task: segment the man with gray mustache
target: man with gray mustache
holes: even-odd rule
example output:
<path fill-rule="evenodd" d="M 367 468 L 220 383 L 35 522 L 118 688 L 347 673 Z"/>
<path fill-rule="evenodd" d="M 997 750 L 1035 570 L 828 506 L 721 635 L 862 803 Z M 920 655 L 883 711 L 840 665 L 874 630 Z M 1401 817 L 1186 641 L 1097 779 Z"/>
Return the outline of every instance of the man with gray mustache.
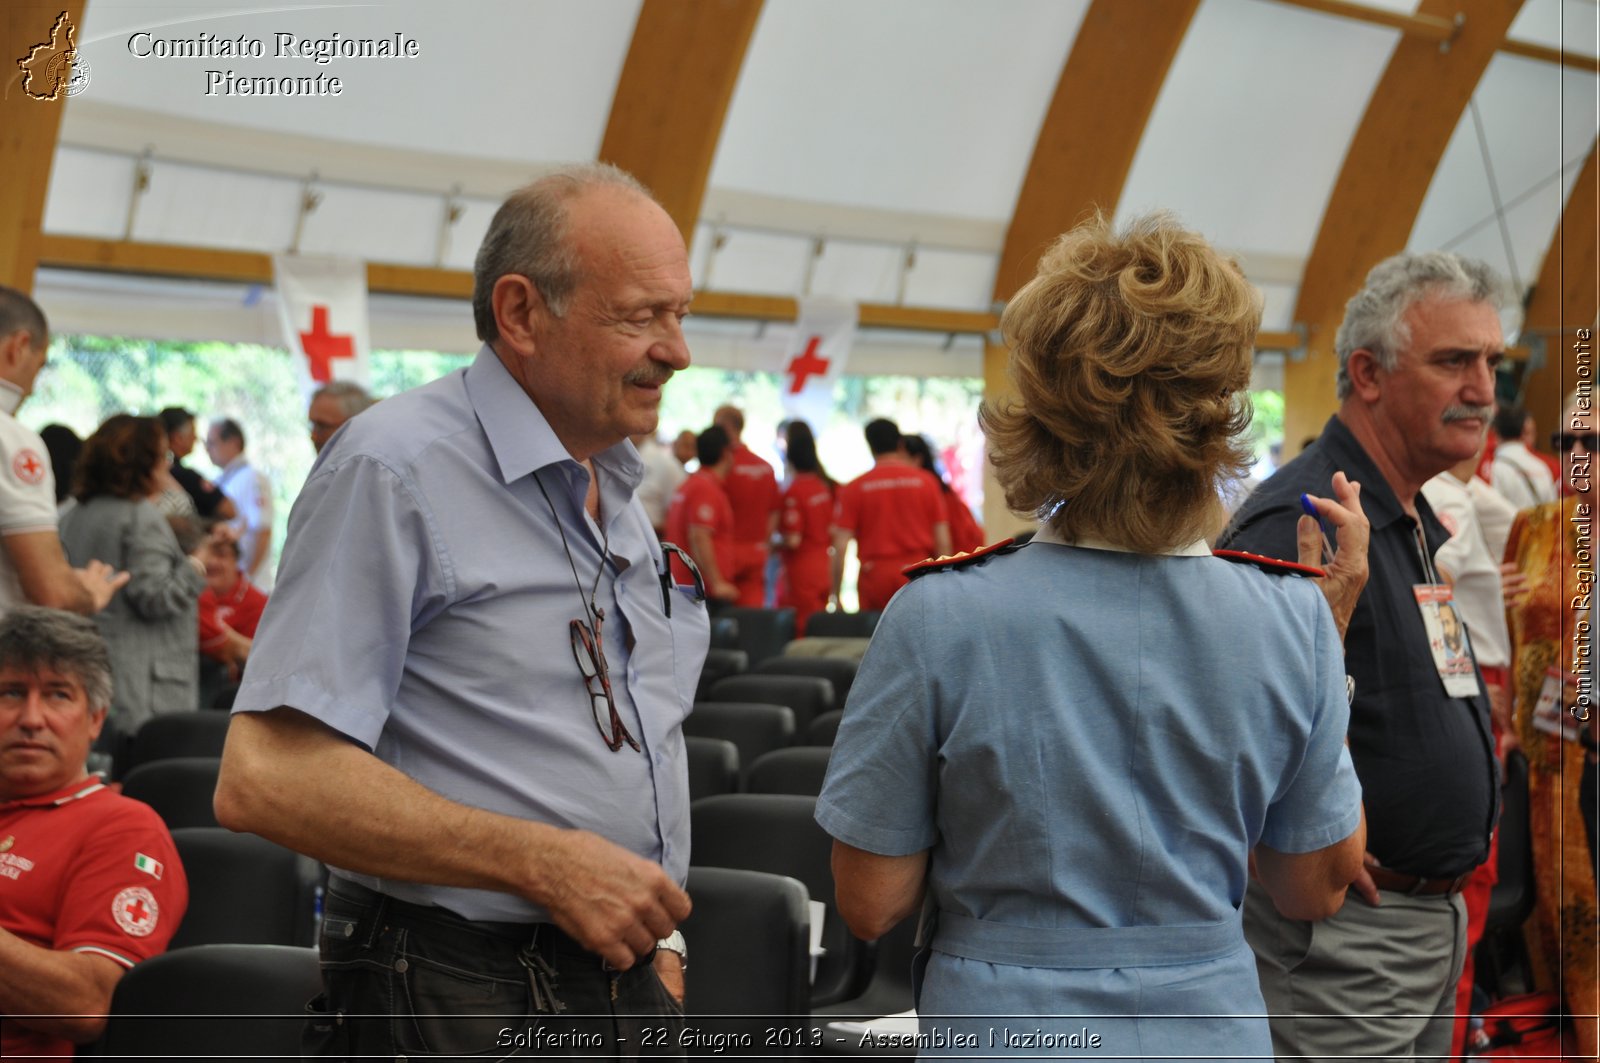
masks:
<path fill-rule="evenodd" d="M 681 325 L 693 292 L 684 241 L 671 218 L 630 175 L 606 165 L 559 170 L 513 193 L 493 218 L 476 260 L 473 308 L 482 348 L 470 367 L 383 402 L 349 421 L 321 452 L 291 516 L 278 587 L 264 614 L 230 728 L 215 805 L 220 823 L 267 837 L 331 865 L 321 941 L 325 993 L 311 1005 L 306 1052 L 339 1058 L 488 1055 L 527 1045 L 566 1055 L 630 1056 L 679 1045 L 688 858 L 688 778 L 681 720 L 688 714 L 710 635 L 703 593 L 676 584 L 636 491 L 644 466 L 627 437 L 656 431 L 662 386 L 690 360 Z"/>
<path fill-rule="evenodd" d="M 1504 356 L 1499 310 L 1507 296 L 1502 282 L 1485 264 L 1450 253 L 1397 254 L 1375 266 L 1348 305 L 1336 339 L 1339 408 L 1316 441 L 1257 489 L 1237 514 L 1218 546 L 1293 559 L 1302 492 L 1326 495 L 1337 470 L 1362 486 L 1362 504 L 1371 522 L 1370 577 L 1349 624 L 1345 656 L 1353 687 L 1348 743 L 1363 788 L 1368 827 L 1367 866 L 1338 914 L 1317 925 L 1281 917 L 1258 884 L 1250 884 L 1245 901 L 1245 930 L 1254 951 L 1279 1058 L 1361 1056 L 1443 1059 L 1449 1052 L 1456 983 L 1465 959 L 1465 911 L 1459 889 L 1486 856 L 1498 812 L 1498 780 L 1487 698 L 1476 668 L 1467 676 L 1446 651 L 1441 609 L 1451 599 L 1432 557 L 1450 536 L 1420 492 L 1425 481 L 1474 454 L 1493 414 L 1495 368 Z"/>

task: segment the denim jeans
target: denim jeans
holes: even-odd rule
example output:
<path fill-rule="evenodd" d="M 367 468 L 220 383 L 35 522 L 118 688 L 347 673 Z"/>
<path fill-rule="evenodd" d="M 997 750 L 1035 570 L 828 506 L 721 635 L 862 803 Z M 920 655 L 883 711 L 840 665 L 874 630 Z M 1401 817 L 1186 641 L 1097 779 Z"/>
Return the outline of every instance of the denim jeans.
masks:
<path fill-rule="evenodd" d="M 320 949 L 325 992 L 311 1002 L 303 1047 L 307 1057 L 417 1059 L 466 1057 L 496 1059 L 544 1055 L 622 1058 L 684 1055 L 678 1043 L 684 1016 L 647 961 L 617 973 L 554 925 L 471 922 L 442 909 L 400 902 L 338 878 L 331 880 L 324 906 Z"/>

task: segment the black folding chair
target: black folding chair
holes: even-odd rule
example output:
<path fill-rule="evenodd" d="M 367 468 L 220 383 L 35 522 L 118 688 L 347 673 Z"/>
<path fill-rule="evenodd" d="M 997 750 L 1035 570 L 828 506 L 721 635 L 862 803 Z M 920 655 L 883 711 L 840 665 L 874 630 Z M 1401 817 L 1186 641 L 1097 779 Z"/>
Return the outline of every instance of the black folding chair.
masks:
<path fill-rule="evenodd" d="M 781 655 L 785 646 L 795 638 L 794 610 L 790 608 L 775 609 L 735 606 L 723 606 L 718 610 L 716 619 L 732 618 L 738 623 L 738 646 L 748 654 L 750 665 L 754 666 L 767 659 Z"/>
<path fill-rule="evenodd" d="M 749 793 L 790 794 L 816 797 L 820 792 L 831 753 L 830 747 L 816 746 L 799 746 L 773 751 L 763 755 L 750 765 L 746 775 L 745 791 Z"/>
<path fill-rule="evenodd" d="M 172 836 L 189 883 L 189 907 L 169 947 L 179 948 L 210 944 L 266 944 L 312 946 L 317 887 L 323 871 L 316 861 L 252 834 L 235 833 L 215 826 L 173 829 Z"/>
<path fill-rule="evenodd" d="M 681 926 L 690 949 L 693 968 L 687 978 L 686 1012 L 693 1027 L 707 1035 L 749 1036 L 749 1054 L 799 1054 L 809 1038 L 774 1036 L 774 1032 L 801 1027 L 809 1007 L 809 912 L 806 886 L 793 878 L 749 870 L 694 866 L 689 869 L 687 888 L 695 908 Z M 690 1050 L 689 1057 L 714 1058 L 713 1052 Z"/>
<path fill-rule="evenodd" d="M 718 648 L 714 646 L 708 650 L 697 685 L 696 700 L 705 700 L 710 688 L 719 680 L 744 673 L 748 668 L 748 656 L 743 650 Z"/>
<path fill-rule="evenodd" d="M 689 737 L 704 737 L 724 739 L 737 746 L 740 768 L 748 766 L 763 754 L 793 744 L 796 730 L 794 712 L 785 706 L 723 702 L 697 702 L 683 724 L 684 734 Z"/>
<path fill-rule="evenodd" d="M 735 792 L 739 789 L 740 767 L 738 746 L 726 739 L 698 736 L 685 736 L 688 765 L 690 799 L 694 800 L 704 797 Z"/>
<path fill-rule="evenodd" d="M 316 949 L 262 944 L 211 944 L 169 951 L 138 964 L 121 978 L 114 992 L 107 1026 L 93 1054 L 100 1059 L 174 1060 L 179 1059 L 237 1059 L 299 1061 L 306 1002 L 322 990 L 318 956 Z"/>
<path fill-rule="evenodd" d="M 784 655 L 766 660 L 751 670 L 751 674 L 819 677 L 828 680 L 833 686 L 835 707 L 844 705 L 858 670 L 858 662 L 850 658 Z"/>
<path fill-rule="evenodd" d="M 707 698 L 711 702 L 733 702 L 785 705 L 794 712 L 797 731 L 803 732 L 816 717 L 837 707 L 833 685 L 829 680 L 815 676 L 757 674 L 748 673 L 723 679 L 712 685 Z"/>
<path fill-rule="evenodd" d="M 830 864 L 832 840 L 814 820 L 815 798 L 795 795 L 733 794 L 701 799 L 690 806 L 695 865 L 740 868 L 790 876 L 804 883 L 812 899 L 826 904 L 821 943 L 826 952 L 819 958 L 810 1000 L 813 1007 L 858 997 L 871 981 L 872 949 L 851 934 L 834 906 L 835 893 Z"/>
<path fill-rule="evenodd" d="M 869 610 L 856 613 L 833 612 L 819 612 L 812 615 L 807 622 L 806 637 L 824 638 L 870 638 L 881 615 L 881 611 Z"/>
<path fill-rule="evenodd" d="M 832 746 L 843 717 L 843 710 L 835 710 L 820 715 L 812 721 L 799 741 L 799 744 L 811 746 Z"/>
<path fill-rule="evenodd" d="M 124 763 L 116 766 L 117 777 L 121 778 L 137 766 L 159 760 L 183 757 L 221 757 L 230 719 L 229 713 L 202 710 L 166 713 L 155 716 L 145 722 L 135 734 Z"/>
<path fill-rule="evenodd" d="M 132 769 L 121 782 L 124 796 L 145 802 L 155 809 L 170 829 L 219 826 L 213 810 L 213 800 L 220 768 L 220 757 L 181 757 L 148 762 Z"/>

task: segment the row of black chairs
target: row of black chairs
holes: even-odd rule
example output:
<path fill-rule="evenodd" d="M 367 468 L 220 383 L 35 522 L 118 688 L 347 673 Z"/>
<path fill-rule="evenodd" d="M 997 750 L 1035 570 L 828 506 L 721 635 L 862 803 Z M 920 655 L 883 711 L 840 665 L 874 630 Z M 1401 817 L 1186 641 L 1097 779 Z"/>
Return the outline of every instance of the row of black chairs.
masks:
<path fill-rule="evenodd" d="M 315 948 L 267 944 L 208 944 L 169 951 L 136 966 L 117 984 L 106 1030 L 96 1045 L 78 1055 L 106 1059 L 219 1059 L 298 1060 L 305 1005 L 322 987 Z M 778 1017 L 808 1014 L 809 917 L 806 888 L 793 878 L 747 870 L 697 867 L 690 870 L 687 886 L 697 905 L 682 927 L 692 946 L 696 962 L 687 983 L 686 1011 L 696 1027 L 709 1034 L 746 1037 L 765 1054 L 798 1054 L 806 1042 L 798 1037 L 773 1044 L 770 1034 Z"/>
<path fill-rule="evenodd" d="M 751 1036 L 761 1045 L 776 1017 L 855 1018 L 895 1013 L 909 1007 L 913 921 L 905 921 L 872 947 L 851 938 L 833 913 L 826 838 L 813 820 L 814 802 L 804 797 L 745 794 L 696 801 L 692 809 L 698 863 L 689 872 L 688 888 L 697 903 L 683 930 L 693 943 L 696 965 L 688 984 L 687 1013 L 705 1029 Z M 303 1004 L 320 988 L 315 949 L 275 944 L 190 944 L 140 964 L 118 984 L 106 1033 L 91 1055 L 106 1058 L 231 1058 L 246 1044 L 254 1059 L 298 1059 Z M 1531 909 L 1531 876 L 1526 843 L 1526 766 L 1519 753 L 1508 758 L 1506 822 L 1501 823 L 1500 881 L 1491 904 L 1490 930 L 1483 948 L 1492 950 L 1496 932 L 1513 932 Z M 212 835 L 234 838 L 216 849 L 235 848 L 255 866 L 244 895 L 244 878 L 219 878 L 223 890 L 251 897 L 251 905 L 231 904 L 233 917 L 263 904 L 260 868 L 277 867 L 272 881 L 286 881 L 299 874 L 270 843 L 222 831 L 182 830 L 174 833 L 196 894 Z M 816 984 L 808 986 L 809 897 L 830 902 L 822 937 L 828 952 L 819 962 Z M 249 930 L 235 917 L 228 929 Z"/>
<path fill-rule="evenodd" d="M 757 720 L 749 713 L 736 734 L 722 734 L 713 718 L 725 715 L 727 710 L 710 710 L 696 720 L 689 733 L 728 738 L 740 746 L 746 765 L 763 752 L 794 744 L 831 744 L 841 710 L 856 675 L 856 661 L 843 658 L 791 656 L 768 659 L 752 671 L 721 675 L 710 669 L 704 672 L 695 710 L 708 703 L 779 705 L 789 708 L 793 720 L 786 730 L 781 722 Z M 210 710 L 158 714 L 141 727 L 112 773 L 121 780 L 145 764 L 177 758 L 221 756 L 230 718 L 227 713 Z M 742 657 L 742 651 L 722 651 Z"/>
<path fill-rule="evenodd" d="M 740 792 L 816 796 L 820 793 L 831 751 L 827 746 L 796 746 L 773 749 L 756 757 L 745 766 L 742 761 L 739 747 L 727 739 L 689 736 L 686 740 L 691 800 Z"/>
<path fill-rule="evenodd" d="M 830 747 L 843 714 L 836 709 L 816 718 L 803 733 L 797 725 L 796 714 L 789 706 L 765 703 L 698 701 L 689 716 L 684 719 L 683 730 L 686 737 L 726 740 L 737 748 L 741 768 L 747 768 L 763 755 L 772 751 L 799 746 Z"/>
<path fill-rule="evenodd" d="M 210 804 L 219 762 L 216 758 L 179 758 L 139 765 L 124 782 L 125 794 L 151 803 L 169 824 L 190 881 L 190 909 L 172 946 L 178 948 L 221 943 L 308 945 L 314 942 L 316 902 L 326 874 L 320 864 L 260 838 L 217 828 Z M 788 875 L 804 883 L 810 895 L 827 904 L 822 957 L 811 1003 L 819 1007 L 838 1005 L 869 992 L 879 967 L 877 950 L 851 937 L 833 907 L 829 839 L 814 819 L 815 802 L 831 751 L 825 747 L 791 747 L 759 757 L 740 781 L 747 792 L 724 792 L 692 801 L 690 817 L 696 867 L 726 867 Z M 905 997 L 909 938 L 891 937 L 882 968 Z M 719 753 L 724 791 L 740 776 L 731 742 L 690 740 L 692 762 L 697 748 L 711 747 Z"/>
<path fill-rule="evenodd" d="M 713 602 L 712 649 L 729 649 L 742 651 L 747 655 L 749 667 L 757 667 L 766 660 L 784 655 L 787 645 L 796 638 L 794 609 L 788 607 L 773 609 L 725 605 Z M 875 611 L 816 613 L 808 620 L 805 638 L 870 638 L 882 613 Z"/>
<path fill-rule="evenodd" d="M 773 744 L 765 740 L 740 744 L 723 737 L 686 736 L 691 799 L 738 792 L 819 795 L 831 751 L 828 746 Z M 123 781 L 123 794 L 152 806 L 171 830 L 218 826 L 212 804 L 220 766 L 218 757 L 179 757 L 138 765 Z M 782 736 L 788 726 L 781 707 L 712 704 L 698 722 L 702 724 L 721 714 L 737 714 L 736 725 L 756 724 L 757 728 Z M 724 735 L 738 728 L 718 725 L 708 729 Z M 747 750 L 757 750 L 747 758 Z"/>
<path fill-rule="evenodd" d="M 191 884 L 191 909 L 173 943 L 175 948 L 217 942 L 305 944 L 311 943 L 316 891 L 322 872 L 315 862 L 254 836 L 233 834 L 217 828 L 210 806 L 218 765 L 216 758 L 181 758 L 139 766 L 125 780 L 124 793 L 152 804 L 169 824 Z M 741 774 L 736 746 L 726 740 L 690 738 L 691 794 L 695 798 L 693 829 L 695 863 L 709 865 L 756 858 L 768 845 L 786 858 L 803 858 L 811 841 L 809 873 L 800 876 L 818 897 L 833 895 L 823 854 L 827 842 L 808 815 L 784 814 L 784 800 L 796 797 L 808 807 L 820 787 L 830 751 L 824 747 L 795 747 L 772 751 L 758 758 Z M 1492 897 L 1486 936 L 1478 954 L 1483 983 L 1493 986 L 1515 985 L 1527 967 L 1518 930 L 1531 909 L 1533 874 L 1527 836 L 1526 764 L 1519 753 L 1508 758 L 1505 808 L 1500 827 L 1499 882 Z M 744 817 L 765 815 L 775 809 L 774 822 L 760 829 L 745 826 Z M 757 802 L 721 806 L 724 812 L 707 812 L 728 796 Z M 768 863 L 754 868 L 767 871 L 786 864 Z"/>

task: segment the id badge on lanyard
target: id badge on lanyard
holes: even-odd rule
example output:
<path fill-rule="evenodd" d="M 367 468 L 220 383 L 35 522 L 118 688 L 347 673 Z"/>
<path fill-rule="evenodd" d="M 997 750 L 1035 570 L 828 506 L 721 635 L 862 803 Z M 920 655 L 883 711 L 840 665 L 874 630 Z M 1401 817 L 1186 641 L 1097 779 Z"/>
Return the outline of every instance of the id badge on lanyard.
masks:
<path fill-rule="evenodd" d="M 1413 527 L 1414 538 L 1427 582 L 1413 585 L 1413 592 L 1428 639 L 1435 667 L 1447 695 L 1453 698 L 1469 698 L 1481 694 L 1481 689 L 1466 627 L 1453 600 L 1453 591 L 1450 585 L 1440 580 L 1431 563 L 1422 529 L 1419 523 Z"/>
<path fill-rule="evenodd" d="M 1566 703 L 1565 688 L 1568 683 L 1576 683 L 1577 677 L 1551 666 L 1547 671 L 1533 710 L 1532 724 L 1535 729 L 1548 734 L 1557 735 L 1568 741 L 1580 741 L 1584 726 L 1563 709 Z"/>
<path fill-rule="evenodd" d="M 1451 697 L 1469 698 L 1480 694 L 1480 687 L 1466 628 L 1455 605 L 1451 587 L 1446 584 L 1418 584 L 1413 586 L 1413 592 L 1428 638 L 1435 666 L 1446 693 Z"/>

